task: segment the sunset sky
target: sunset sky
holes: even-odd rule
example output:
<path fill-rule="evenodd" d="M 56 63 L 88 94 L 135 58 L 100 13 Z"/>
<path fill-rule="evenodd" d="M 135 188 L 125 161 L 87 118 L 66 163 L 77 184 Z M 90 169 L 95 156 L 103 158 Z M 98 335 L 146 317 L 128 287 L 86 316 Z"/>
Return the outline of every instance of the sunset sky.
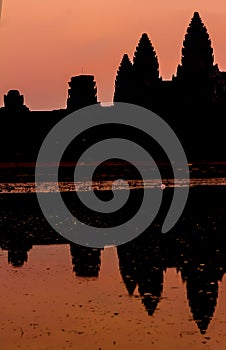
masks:
<path fill-rule="evenodd" d="M 209 32 L 214 50 L 215 60 L 221 70 L 226 70 L 226 0 L 157 0 L 117 0 L 111 1 L 95 0 L 3 0 L 0 34 L 1 49 L 0 60 L 0 105 L 3 105 L 3 95 L 10 89 L 18 89 L 25 97 L 25 103 L 32 110 L 41 110 L 65 108 L 66 102 L 69 77 L 79 74 L 93 74 L 97 83 L 99 101 L 108 102 L 112 100 L 116 70 L 121 60 L 123 53 L 128 53 L 132 60 L 135 48 L 142 33 L 147 32 L 155 48 L 159 59 L 161 76 L 165 79 L 170 79 L 180 61 L 182 43 L 186 30 L 194 11 L 199 12 Z"/>

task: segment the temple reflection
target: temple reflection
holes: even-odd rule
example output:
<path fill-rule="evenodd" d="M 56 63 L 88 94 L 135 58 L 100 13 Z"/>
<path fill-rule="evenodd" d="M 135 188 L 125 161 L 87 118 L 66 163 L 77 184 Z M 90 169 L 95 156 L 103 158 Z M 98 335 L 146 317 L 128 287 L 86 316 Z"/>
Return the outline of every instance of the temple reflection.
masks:
<path fill-rule="evenodd" d="M 193 319 L 201 333 L 205 333 L 214 315 L 216 308 L 219 290 L 219 285 L 226 271 L 226 241 L 225 206 L 224 202 L 225 194 L 223 190 L 207 192 L 200 190 L 192 191 L 183 215 L 175 227 L 168 234 L 161 234 L 161 214 L 148 230 L 132 241 L 117 247 L 117 253 L 120 273 L 125 287 L 129 295 L 133 295 L 136 288 L 140 296 L 140 299 L 148 315 L 152 317 L 161 301 L 165 272 L 169 268 L 176 268 L 186 288 L 188 302 Z M 71 268 L 76 277 L 98 277 L 101 267 L 101 249 L 85 247 L 69 242 L 58 234 L 51 228 L 43 217 L 35 198 L 32 194 L 26 195 L 10 195 L 2 196 L 0 203 L 1 208 L 0 227 L 0 248 L 8 252 L 8 262 L 13 268 L 22 267 L 25 262 L 29 263 L 28 258 L 28 252 L 36 245 L 66 244 L 70 246 Z"/>
<path fill-rule="evenodd" d="M 119 268 L 124 282 L 129 294 L 132 295 L 137 285 L 138 287 L 138 291 L 141 297 L 141 299 L 149 315 L 152 316 L 159 302 L 163 288 L 163 272 L 164 268 L 162 258 L 160 243 L 160 239 L 156 236 L 146 237 L 148 240 L 141 236 L 131 242 L 117 247 L 117 251 L 119 260 Z"/>
<path fill-rule="evenodd" d="M 32 244 L 27 237 L 20 235 L 21 236 L 12 235 L 10 238 L 2 242 L 1 243 L 1 248 L 8 251 L 8 263 L 15 267 L 20 267 L 24 265 L 24 263 L 28 261 L 28 251 L 32 248 Z"/>
<path fill-rule="evenodd" d="M 70 243 L 70 250 L 72 259 L 73 271 L 75 272 L 76 276 L 85 277 L 98 277 L 101 261 L 101 249 L 92 248 L 81 246 L 77 244 L 73 243 Z"/>

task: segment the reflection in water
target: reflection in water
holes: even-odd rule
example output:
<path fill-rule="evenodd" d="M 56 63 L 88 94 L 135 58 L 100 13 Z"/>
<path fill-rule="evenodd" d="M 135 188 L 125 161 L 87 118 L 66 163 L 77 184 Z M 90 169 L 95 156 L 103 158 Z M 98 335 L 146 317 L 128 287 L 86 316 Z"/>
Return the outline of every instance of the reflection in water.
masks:
<path fill-rule="evenodd" d="M 133 295 L 136 287 L 148 315 L 153 316 L 157 307 L 161 302 L 164 282 L 164 271 L 168 268 L 175 267 L 186 285 L 188 302 L 192 316 L 201 334 L 205 333 L 213 317 L 216 308 L 219 288 L 219 284 L 225 272 L 226 262 L 226 231 L 225 218 L 226 210 L 224 200 L 226 192 L 223 188 L 216 189 L 209 191 L 200 188 L 192 191 L 185 212 L 180 220 L 170 233 L 161 234 L 161 214 L 148 230 L 134 240 L 117 248 L 119 268 L 125 287 L 129 295 Z M 68 244 L 70 248 L 72 267 L 76 276 L 91 277 L 98 277 L 101 264 L 101 249 L 93 249 L 68 242 L 52 230 L 42 216 L 34 196 L 32 194 L 18 195 L 2 195 L 0 202 L 1 210 L 0 241 L 0 247 L 8 252 L 8 262 L 15 267 L 22 266 L 28 259 L 28 253 L 34 245 L 55 244 Z"/>
<path fill-rule="evenodd" d="M 73 270 L 77 276 L 86 277 L 98 277 L 101 261 L 100 257 L 101 253 L 101 249 L 98 249 L 81 246 L 77 244 L 73 243 L 70 243 L 70 250 L 72 258 Z"/>
<path fill-rule="evenodd" d="M 223 275 L 225 272 L 225 258 L 223 244 L 225 245 L 225 236 L 223 236 L 223 231 L 221 237 L 217 237 L 220 232 L 211 231 L 207 232 L 206 231 L 202 232 L 202 227 L 197 228 L 203 233 L 199 236 L 192 233 L 187 243 L 184 239 L 181 243 L 183 255 L 183 258 L 179 267 L 183 281 L 186 283 L 187 291 L 187 297 L 189 301 L 189 305 L 195 321 L 201 333 L 205 333 L 214 313 L 217 302 L 218 294 L 218 282 L 222 280 Z"/>
<path fill-rule="evenodd" d="M 213 235 L 204 237 L 197 232 L 192 232 L 190 236 L 186 236 L 186 241 L 183 234 L 178 233 L 170 236 L 156 236 L 156 232 L 146 234 L 129 243 L 117 248 L 119 260 L 120 271 L 124 282 L 129 294 L 132 295 L 137 285 L 138 290 L 148 314 L 152 316 L 160 300 L 163 288 L 163 271 L 169 267 L 176 267 L 177 271 L 181 273 L 182 280 L 186 283 L 187 293 L 187 297 L 193 318 L 202 334 L 205 333 L 212 318 L 217 303 L 218 291 L 218 282 L 222 280 L 223 275 L 225 272 L 225 256 L 222 248 L 226 244 L 225 238 L 216 242 L 216 237 Z"/>
<path fill-rule="evenodd" d="M 212 318 L 216 306 L 218 294 L 218 281 L 216 276 L 212 270 L 211 272 L 211 267 L 204 264 L 195 266 L 191 266 L 191 269 L 186 277 L 187 292 L 187 296 L 189 301 L 189 305 L 195 321 L 202 334 L 205 333 Z M 182 269 L 182 275 L 184 278 L 184 272 Z"/>
<path fill-rule="evenodd" d="M 18 234 L 18 232 L 15 232 L 15 233 L 8 237 L 6 240 L 1 243 L 1 248 L 8 251 L 8 263 L 13 265 L 14 267 L 18 267 L 23 266 L 24 263 L 27 262 L 28 258 L 28 251 L 32 248 L 32 244 L 29 241 L 25 235 L 23 238 L 23 234 Z"/>
<path fill-rule="evenodd" d="M 152 316 L 157 306 L 160 299 L 163 288 L 163 272 L 162 255 L 160 251 L 160 239 L 153 236 L 150 236 L 148 241 L 142 238 L 142 237 L 124 245 L 117 247 L 119 262 L 119 266 L 122 277 L 129 294 L 132 295 L 136 287 L 137 286 L 144 305 L 149 315 Z"/>

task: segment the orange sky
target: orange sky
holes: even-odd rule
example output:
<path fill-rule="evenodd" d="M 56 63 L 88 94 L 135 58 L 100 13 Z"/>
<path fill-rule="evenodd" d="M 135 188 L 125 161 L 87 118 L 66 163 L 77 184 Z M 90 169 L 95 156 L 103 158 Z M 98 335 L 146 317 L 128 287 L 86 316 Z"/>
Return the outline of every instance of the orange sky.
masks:
<path fill-rule="evenodd" d="M 211 37 L 215 56 L 215 62 L 219 64 L 220 70 L 226 70 L 226 0 L 157 0 L 116 0 L 112 1 L 96 0 L 3 0 L 0 34 L 1 51 L 0 58 L 0 105 L 3 105 L 3 95 L 10 89 L 19 89 L 24 96 L 26 105 L 32 109 L 51 109 L 64 108 L 66 104 L 68 82 L 71 76 L 79 74 L 93 74 L 97 82 L 99 102 L 107 102 L 112 100 L 116 70 L 124 53 L 128 53 L 131 58 L 142 32 L 147 32 L 155 48 L 159 59 L 161 76 L 165 79 L 169 79 L 175 72 L 180 59 L 182 43 L 186 30 L 194 11 L 199 11 Z"/>

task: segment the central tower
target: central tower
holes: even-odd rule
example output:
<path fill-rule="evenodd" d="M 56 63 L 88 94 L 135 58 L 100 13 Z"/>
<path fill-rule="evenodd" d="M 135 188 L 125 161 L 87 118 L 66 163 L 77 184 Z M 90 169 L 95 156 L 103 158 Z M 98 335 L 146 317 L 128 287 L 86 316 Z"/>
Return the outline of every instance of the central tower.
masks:
<path fill-rule="evenodd" d="M 93 75 L 81 75 L 73 77 L 72 77 L 70 82 L 68 83 L 70 88 L 68 91 L 67 108 L 68 112 L 72 112 L 78 109 L 97 103 L 97 92 L 96 83 Z"/>

